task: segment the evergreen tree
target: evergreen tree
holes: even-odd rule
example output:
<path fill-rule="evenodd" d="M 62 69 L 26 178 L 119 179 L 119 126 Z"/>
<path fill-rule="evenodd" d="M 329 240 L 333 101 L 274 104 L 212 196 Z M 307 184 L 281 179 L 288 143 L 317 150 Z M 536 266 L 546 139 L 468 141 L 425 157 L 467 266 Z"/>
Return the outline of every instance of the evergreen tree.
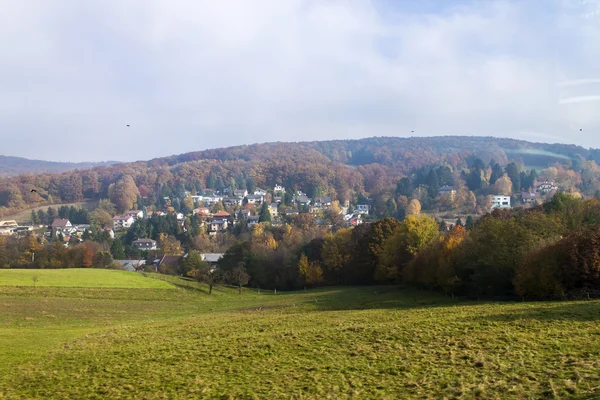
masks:
<path fill-rule="evenodd" d="M 509 164 L 508 164 L 505 170 L 506 173 L 511 180 L 513 185 L 513 192 L 515 192 L 520 191 L 521 187 L 521 179 L 519 171 L 517 166 L 514 162 Z"/>
<path fill-rule="evenodd" d="M 216 187 L 217 182 L 215 177 L 212 171 L 209 174 L 206 185 L 207 188 L 215 189 Z"/>
<path fill-rule="evenodd" d="M 472 228 L 474 223 L 473 218 L 470 214 L 466 219 L 465 228 L 466 229 L 468 230 Z"/>
<path fill-rule="evenodd" d="M 38 220 L 40 224 L 48 225 L 48 218 L 46 213 L 44 210 L 40 209 L 37 214 L 38 214 Z"/>
<path fill-rule="evenodd" d="M 125 259 L 125 252 L 122 244 L 120 240 L 116 239 L 111 244 L 110 248 L 110 252 L 114 260 L 121 260 Z"/>
<path fill-rule="evenodd" d="M 403 177 L 398 181 L 396 189 L 396 195 L 401 195 L 409 197 L 412 195 L 413 187 L 409 178 L 407 177 Z"/>
<path fill-rule="evenodd" d="M 427 179 L 428 192 L 430 197 L 432 198 L 436 198 L 439 192 L 439 185 L 438 176 L 436 172 L 432 169 L 429 173 Z"/>
<path fill-rule="evenodd" d="M 56 211 L 54 208 L 48 207 L 47 214 L 47 218 L 48 224 L 52 224 L 54 220 L 55 220 L 57 216 Z"/>
<path fill-rule="evenodd" d="M 459 217 L 456 221 L 455 226 L 461 226 L 462 228 L 463 224 L 461 218 Z"/>
<path fill-rule="evenodd" d="M 32 209 L 31 214 L 31 220 L 33 225 L 35 225 L 39 224 L 39 219 L 37 214 Z"/>
<path fill-rule="evenodd" d="M 504 171 L 500 165 L 496 163 L 492 167 L 492 171 L 489 183 L 491 185 L 495 184 L 496 181 L 504 175 Z"/>

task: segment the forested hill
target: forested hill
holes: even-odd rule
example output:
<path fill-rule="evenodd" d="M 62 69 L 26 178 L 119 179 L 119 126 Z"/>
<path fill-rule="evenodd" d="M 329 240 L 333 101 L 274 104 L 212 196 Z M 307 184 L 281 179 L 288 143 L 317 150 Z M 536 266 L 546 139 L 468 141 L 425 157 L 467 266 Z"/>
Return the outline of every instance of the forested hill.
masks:
<path fill-rule="evenodd" d="M 570 182 L 580 186 L 582 167 L 587 160 L 600 161 L 600 152 L 572 145 L 535 143 L 517 140 L 486 137 L 446 137 L 417 137 L 411 138 L 377 137 L 355 140 L 346 140 L 287 143 L 280 142 L 240 146 L 194 152 L 144 161 L 97 167 L 91 169 L 58 173 L 29 174 L 0 180 L 0 216 L 31 207 L 62 202 L 75 202 L 87 198 L 108 198 L 111 183 L 131 188 L 132 184 L 141 197 L 153 199 L 174 194 L 178 196 L 185 190 L 194 191 L 206 188 L 244 187 L 252 191 L 255 186 L 268 189 L 277 183 L 291 189 L 303 190 L 310 195 L 321 193 L 343 200 L 354 200 L 358 195 L 370 196 L 387 192 L 392 196 L 399 178 L 441 166 L 450 170 L 458 184 L 462 173 L 467 173 L 478 157 L 487 167 L 492 160 L 502 166 L 514 161 L 522 171 L 531 168 L 542 169 L 553 165 L 564 166 Z M 592 173 L 586 181 L 586 190 L 595 190 L 600 184 L 600 176 L 594 164 Z"/>
<path fill-rule="evenodd" d="M 78 169 L 87 169 L 98 166 L 102 166 L 113 165 L 119 162 L 114 161 L 100 162 L 87 162 L 77 163 L 49 161 L 35 160 L 19 157 L 6 156 L 0 155 L 0 176 L 5 177 L 19 175 L 25 173 L 58 173 Z"/>
<path fill-rule="evenodd" d="M 493 160 L 505 165 L 510 161 L 530 165 L 546 167 L 554 162 L 580 158 L 585 160 L 591 155 L 600 159 L 600 150 L 584 148 L 576 145 L 536 143 L 512 139 L 502 139 L 490 137 L 443 136 L 441 137 L 412 137 L 408 138 L 390 137 L 376 137 L 353 140 L 338 140 L 289 143 L 281 142 L 229 147 L 188 153 L 155 159 L 149 162 L 172 165 L 188 161 L 214 159 L 223 161 L 234 160 L 250 160 L 267 156 L 269 152 L 289 151 L 295 153 L 307 150 L 315 150 L 325 156 L 330 161 L 351 165 L 381 164 L 387 166 L 394 166 L 406 171 L 421 166 L 444 162 L 457 165 L 463 157 L 479 158 L 487 164 Z"/>

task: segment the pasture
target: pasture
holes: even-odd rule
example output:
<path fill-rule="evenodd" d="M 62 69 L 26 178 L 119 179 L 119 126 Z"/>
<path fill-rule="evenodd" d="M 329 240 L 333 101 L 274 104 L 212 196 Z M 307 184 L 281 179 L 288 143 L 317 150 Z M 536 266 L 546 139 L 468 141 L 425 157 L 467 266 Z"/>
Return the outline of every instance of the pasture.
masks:
<path fill-rule="evenodd" d="M 144 277 L 143 275 L 119 270 L 82 269 L 6 269 L 0 271 L 0 286 L 4 286 L 69 287 L 110 288 L 141 288 L 174 289 L 173 285 L 164 281 Z"/>
<path fill-rule="evenodd" d="M 148 399 L 171 398 L 332 399 L 356 398 L 473 399 L 590 398 L 600 390 L 600 301 L 529 303 L 497 303 L 460 301 L 429 293 L 395 287 L 333 287 L 288 293 L 245 289 L 240 296 L 235 288 L 220 287 L 209 296 L 206 286 L 182 279 L 149 274 L 157 279 L 139 277 L 170 285 L 175 289 L 141 288 L 30 287 L 0 286 L 0 398 L 131 398 Z"/>

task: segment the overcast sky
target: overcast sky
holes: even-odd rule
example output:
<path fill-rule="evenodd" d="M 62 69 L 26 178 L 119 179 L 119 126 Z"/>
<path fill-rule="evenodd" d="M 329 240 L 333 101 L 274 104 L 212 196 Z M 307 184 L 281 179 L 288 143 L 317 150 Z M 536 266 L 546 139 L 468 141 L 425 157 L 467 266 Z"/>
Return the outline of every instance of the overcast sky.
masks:
<path fill-rule="evenodd" d="M 600 147 L 600 0 L 345 0 L 0 0 L 0 154 L 58 161 L 142 160 L 203 149 L 261 142 L 319 140 L 378 136 L 489 135 L 547 142 L 575 143 L 588 147 Z"/>

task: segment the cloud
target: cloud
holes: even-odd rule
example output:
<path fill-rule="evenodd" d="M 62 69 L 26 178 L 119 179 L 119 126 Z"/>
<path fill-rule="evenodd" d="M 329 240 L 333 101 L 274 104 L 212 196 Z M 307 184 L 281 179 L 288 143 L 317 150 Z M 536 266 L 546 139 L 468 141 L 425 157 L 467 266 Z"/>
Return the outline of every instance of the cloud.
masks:
<path fill-rule="evenodd" d="M 40 0 L 4 1 L 0 22 L 0 134 L 3 140 L 2 153 L 33 158 L 76 161 L 142 159 L 209 148 L 268 141 L 292 141 L 355 138 L 378 135 L 394 136 L 462 134 L 503 136 L 534 140 L 542 137 L 600 147 L 592 133 L 600 127 L 597 102 L 565 103 L 561 81 L 589 80 L 585 97 L 600 96 L 600 90 L 591 89 L 598 77 L 600 38 L 599 19 L 593 17 L 598 3 L 567 1 L 542 9 L 537 1 L 425 1 L 416 3 L 375 0 L 370 1 L 266 0 L 238 1 L 146 0 L 143 6 L 132 0 L 56 0 L 50 3 Z M 586 128 L 575 136 L 569 126 Z"/>

